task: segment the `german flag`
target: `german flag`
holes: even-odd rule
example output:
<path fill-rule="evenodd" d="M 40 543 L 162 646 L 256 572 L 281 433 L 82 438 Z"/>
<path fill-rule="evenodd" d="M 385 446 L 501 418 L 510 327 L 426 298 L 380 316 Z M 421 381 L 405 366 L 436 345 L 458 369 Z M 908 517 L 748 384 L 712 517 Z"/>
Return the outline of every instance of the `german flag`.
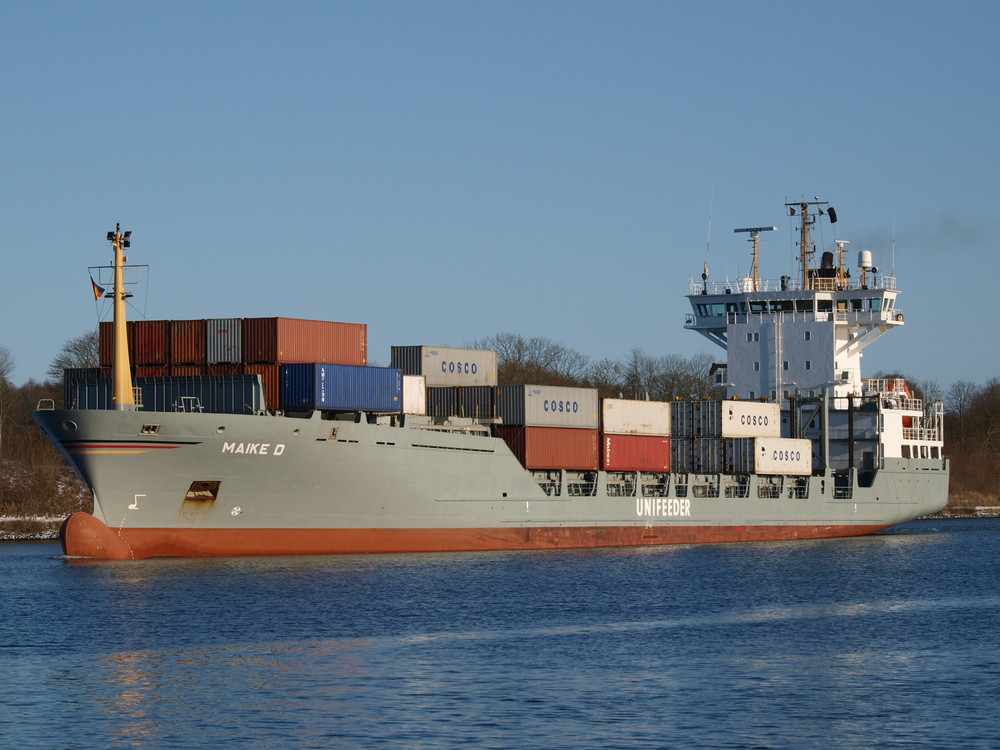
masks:
<path fill-rule="evenodd" d="M 95 300 L 100 299 L 103 295 L 105 291 L 105 288 L 98 285 L 91 276 L 92 283 L 92 287 L 94 295 Z"/>

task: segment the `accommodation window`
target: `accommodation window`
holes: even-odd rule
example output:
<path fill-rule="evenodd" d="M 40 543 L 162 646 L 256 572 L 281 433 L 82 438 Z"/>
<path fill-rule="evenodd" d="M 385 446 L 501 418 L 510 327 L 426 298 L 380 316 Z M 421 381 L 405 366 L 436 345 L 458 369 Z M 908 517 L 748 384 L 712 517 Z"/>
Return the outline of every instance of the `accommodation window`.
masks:
<path fill-rule="evenodd" d="M 783 361 L 782 365 L 782 369 L 786 371 L 789 369 L 789 364 L 787 361 Z"/>
<path fill-rule="evenodd" d="M 756 360 L 753 364 L 753 370 L 755 371 L 759 371 L 760 369 L 760 362 Z"/>
<path fill-rule="evenodd" d="M 910 458 L 910 445 L 901 445 L 901 456 L 904 458 Z"/>
<path fill-rule="evenodd" d="M 810 341 L 811 339 L 811 331 L 805 331 L 804 334 L 804 340 L 806 341 Z"/>
<path fill-rule="evenodd" d="M 811 370 L 811 361 L 807 360 L 804 364 L 805 370 Z"/>

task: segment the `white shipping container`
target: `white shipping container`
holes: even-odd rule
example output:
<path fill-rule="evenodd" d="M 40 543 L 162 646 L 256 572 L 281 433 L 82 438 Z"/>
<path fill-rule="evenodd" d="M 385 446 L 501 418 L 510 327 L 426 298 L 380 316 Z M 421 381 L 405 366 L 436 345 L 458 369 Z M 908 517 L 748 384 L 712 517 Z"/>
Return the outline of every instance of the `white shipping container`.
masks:
<path fill-rule="evenodd" d="M 401 369 L 405 374 L 425 376 L 427 386 L 495 386 L 497 382 L 497 355 L 496 351 L 441 347 L 419 346 L 394 346 L 391 350 L 392 366 Z"/>
<path fill-rule="evenodd" d="M 531 385 L 502 386 L 497 389 L 497 412 L 505 425 L 598 429 L 598 390 L 591 388 Z"/>
<path fill-rule="evenodd" d="M 427 415 L 427 393 L 425 380 L 424 376 L 412 375 L 403 375 L 403 413 L 417 415 Z"/>
<path fill-rule="evenodd" d="M 758 437 L 755 440 L 755 468 L 757 474 L 806 476 L 812 474 L 812 461 L 811 440 L 805 439 Z"/>
<path fill-rule="evenodd" d="M 660 436 L 670 436 L 670 402 L 618 399 L 604 399 L 602 405 L 602 418 L 603 432 L 607 434 L 630 434 Z"/>
<path fill-rule="evenodd" d="M 719 402 L 703 402 L 707 404 L 719 404 L 721 408 L 719 427 L 722 433 L 718 436 L 729 438 L 746 437 L 781 437 L 780 405 L 776 403 L 766 403 L 750 401 L 727 400 Z"/>

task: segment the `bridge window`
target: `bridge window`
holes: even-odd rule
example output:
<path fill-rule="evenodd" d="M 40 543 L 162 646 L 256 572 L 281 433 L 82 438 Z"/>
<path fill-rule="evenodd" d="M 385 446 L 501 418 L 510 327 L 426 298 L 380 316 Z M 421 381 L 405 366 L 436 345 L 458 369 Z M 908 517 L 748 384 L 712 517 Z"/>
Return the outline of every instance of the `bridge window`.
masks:
<path fill-rule="evenodd" d="M 806 299 L 804 300 L 797 300 L 795 304 L 797 311 L 804 312 L 813 312 L 813 299 Z"/>

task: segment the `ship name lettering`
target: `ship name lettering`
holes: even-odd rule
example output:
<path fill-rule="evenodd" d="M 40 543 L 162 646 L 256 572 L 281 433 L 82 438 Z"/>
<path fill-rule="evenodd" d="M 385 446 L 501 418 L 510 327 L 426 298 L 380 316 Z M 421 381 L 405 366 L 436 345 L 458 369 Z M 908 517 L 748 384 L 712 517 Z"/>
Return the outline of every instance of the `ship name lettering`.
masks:
<path fill-rule="evenodd" d="M 641 517 L 657 516 L 674 517 L 689 517 L 691 513 L 690 502 L 689 498 L 639 497 L 635 499 L 637 515 Z"/>
<path fill-rule="evenodd" d="M 250 455 L 266 455 L 279 456 L 283 454 L 286 445 L 280 443 L 276 444 L 264 443 L 224 442 L 221 452 L 235 455 L 239 454 Z"/>

